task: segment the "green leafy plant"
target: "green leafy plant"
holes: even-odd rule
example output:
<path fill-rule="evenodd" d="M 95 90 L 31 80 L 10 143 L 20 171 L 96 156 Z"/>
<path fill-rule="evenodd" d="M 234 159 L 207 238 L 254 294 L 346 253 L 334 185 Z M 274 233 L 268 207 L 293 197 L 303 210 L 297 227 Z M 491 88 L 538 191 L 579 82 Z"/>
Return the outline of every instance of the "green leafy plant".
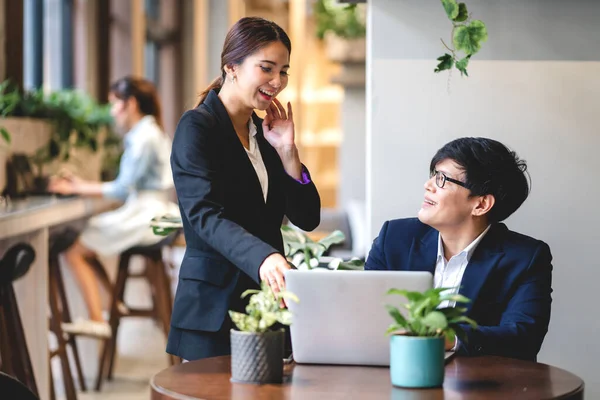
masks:
<path fill-rule="evenodd" d="M 336 0 L 317 0 L 314 4 L 314 13 L 316 21 L 316 34 L 319 39 L 323 39 L 326 32 L 330 31 L 343 38 L 357 38 L 364 37 L 366 33 L 365 18 L 361 8 L 357 7 L 357 3 L 348 5 L 338 4 Z"/>
<path fill-rule="evenodd" d="M 249 295 L 252 295 L 246 308 L 246 314 L 230 310 L 229 314 L 233 322 L 240 331 L 258 333 L 270 331 L 275 323 L 279 323 L 283 325 L 290 325 L 292 321 L 292 315 L 290 311 L 285 308 L 280 307 L 280 300 L 300 302 L 297 297 L 292 292 L 284 291 L 274 294 L 266 283 L 262 281 L 260 290 L 251 289 L 244 292 L 241 297 L 244 298 Z"/>
<path fill-rule="evenodd" d="M 465 3 L 459 3 L 455 0 L 440 0 L 448 17 L 452 23 L 451 41 L 452 47 L 447 44 L 441 39 L 442 43 L 450 53 L 446 53 L 437 59 L 439 63 L 433 72 L 440 72 L 444 70 L 450 70 L 454 67 L 464 75 L 468 76 L 467 67 L 472 56 L 480 50 L 483 42 L 487 41 L 488 34 L 486 25 L 480 20 L 472 20 Z M 463 55 L 458 55 L 460 51 Z"/>
<path fill-rule="evenodd" d="M 54 91 L 46 94 L 42 89 L 27 91 L 22 91 L 13 83 L 7 80 L 0 84 L 0 116 L 5 117 L 25 117 L 47 119 L 53 123 L 54 128 L 48 145 L 41 148 L 32 157 L 32 161 L 38 166 L 38 174 L 41 175 L 43 165 L 54 160 L 68 161 L 71 148 L 87 148 L 94 152 L 99 148 L 98 135 L 100 129 L 104 127 L 110 129 L 112 122 L 109 105 L 101 105 L 84 92 L 77 90 L 64 90 Z M 5 128 L 1 128 L 0 132 L 4 138 L 10 140 L 10 135 Z"/>
<path fill-rule="evenodd" d="M 388 312 L 394 321 L 385 333 L 390 334 L 400 331 L 405 335 L 423 337 L 445 337 L 451 340 L 456 335 L 461 341 L 466 341 L 466 335 L 460 324 L 465 323 L 477 329 L 476 322 L 464 315 L 467 309 L 463 307 L 449 307 L 439 308 L 442 302 L 447 301 L 459 303 L 467 303 L 471 301 L 461 294 L 453 293 L 447 293 L 453 288 L 434 288 L 422 293 L 397 289 L 390 289 L 386 295 L 402 295 L 409 301 L 401 305 L 408 311 L 406 318 L 396 306 L 386 305 Z"/>
<path fill-rule="evenodd" d="M 316 242 L 304 233 L 287 225 L 282 225 L 281 230 L 284 243 L 285 255 L 296 267 L 306 266 L 306 268 L 311 269 L 317 266 L 321 257 L 332 245 L 342 243 L 345 239 L 345 235 L 339 230 L 334 231 L 326 237 Z"/>
<path fill-rule="evenodd" d="M 182 220 L 180 215 L 163 215 L 163 216 L 152 218 L 150 225 L 155 235 L 163 236 L 167 236 L 172 233 L 182 228 Z"/>

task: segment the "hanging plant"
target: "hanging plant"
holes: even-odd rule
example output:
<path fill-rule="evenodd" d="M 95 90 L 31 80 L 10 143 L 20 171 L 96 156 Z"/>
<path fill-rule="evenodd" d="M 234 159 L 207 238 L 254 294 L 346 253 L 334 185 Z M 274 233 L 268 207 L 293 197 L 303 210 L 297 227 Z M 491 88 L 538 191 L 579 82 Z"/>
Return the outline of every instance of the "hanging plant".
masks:
<path fill-rule="evenodd" d="M 434 71 L 437 73 L 444 70 L 450 70 L 454 67 L 460 71 L 462 75 L 468 76 L 467 67 L 472 56 L 480 50 L 483 42 L 487 41 L 488 35 L 486 25 L 480 20 L 472 20 L 465 3 L 459 3 L 455 0 L 440 0 L 448 17 L 452 23 L 451 41 L 452 47 L 447 44 L 441 39 L 442 43 L 449 52 L 438 58 L 439 63 Z"/>

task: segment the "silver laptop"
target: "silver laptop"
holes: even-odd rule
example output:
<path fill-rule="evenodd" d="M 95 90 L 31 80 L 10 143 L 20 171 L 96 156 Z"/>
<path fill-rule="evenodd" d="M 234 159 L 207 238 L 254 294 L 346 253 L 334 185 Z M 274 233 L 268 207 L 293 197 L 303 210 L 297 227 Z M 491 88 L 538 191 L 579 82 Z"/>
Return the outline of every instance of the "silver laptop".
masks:
<path fill-rule="evenodd" d="M 433 275 L 427 272 L 387 271 L 310 271 L 288 270 L 285 275 L 287 289 L 299 297 L 299 303 L 288 302 L 288 306 L 293 315 L 293 322 L 290 328 L 294 361 L 298 363 L 389 366 L 389 337 L 385 333 L 388 327 L 393 321 L 387 312 L 385 304 L 399 305 L 406 299 L 396 295 L 386 296 L 386 292 L 391 288 L 405 289 L 411 291 L 423 291 L 432 288 Z"/>

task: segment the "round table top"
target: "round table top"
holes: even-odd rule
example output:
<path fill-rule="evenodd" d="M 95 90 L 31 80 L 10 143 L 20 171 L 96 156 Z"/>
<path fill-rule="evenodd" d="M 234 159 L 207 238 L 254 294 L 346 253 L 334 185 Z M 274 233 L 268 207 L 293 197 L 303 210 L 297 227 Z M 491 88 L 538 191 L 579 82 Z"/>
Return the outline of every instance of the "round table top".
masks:
<path fill-rule="evenodd" d="M 152 400 L 178 399 L 245 399 L 249 398 L 306 399 L 342 399 L 357 398 L 402 400 L 425 399 L 527 399 L 582 399 L 584 384 L 580 378 L 570 372 L 544 364 L 499 357 L 456 357 L 446 365 L 444 388 L 428 389 L 402 389 L 391 385 L 388 367 L 313 365 L 292 364 L 287 366 L 283 384 L 269 384 L 261 385 L 230 383 L 230 356 L 199 360 L 170 367 L 156 374 L 151 380 Z"/>

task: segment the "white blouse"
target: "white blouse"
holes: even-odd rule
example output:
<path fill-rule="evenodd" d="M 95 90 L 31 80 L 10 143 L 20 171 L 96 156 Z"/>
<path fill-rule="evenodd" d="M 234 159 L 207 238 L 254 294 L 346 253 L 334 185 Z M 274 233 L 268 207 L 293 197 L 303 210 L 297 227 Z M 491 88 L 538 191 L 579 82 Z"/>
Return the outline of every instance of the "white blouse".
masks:
<path fill-rule="evenodd" d="M 266 203 L 268 191 L 268 174 L 262 158 L 261 154 L 256 137 L 257 129 L 251 117 L 248 124 L 249 132 L 249 149 L 245 149 L 248 156 L 254 168 L 260 183 L 262 190 L 265 203 Z"/>

